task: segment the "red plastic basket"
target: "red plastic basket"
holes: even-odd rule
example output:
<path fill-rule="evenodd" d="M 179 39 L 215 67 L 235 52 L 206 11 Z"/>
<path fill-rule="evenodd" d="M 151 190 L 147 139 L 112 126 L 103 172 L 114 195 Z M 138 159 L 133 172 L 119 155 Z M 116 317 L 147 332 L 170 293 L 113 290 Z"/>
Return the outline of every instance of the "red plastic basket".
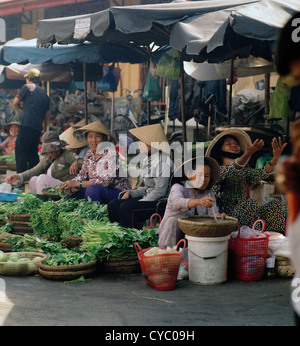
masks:
<path fill-rule="evenodd" d="M 181 253 L 177 253 L 161 254 L 150 256 L 145 256 L 144 253 L 150 248 L 142 250 L 138 243 L 134 243 L 140 263 L 142 274 L 145 279 L 147 284 L 153 287 L 158 290 L 172 290 L 176 287 L 176 283 L 182 255 L 186 245 L 186 241 L 187 240 L 183 239 L 178 242 L 176 248 L 178 252 L 179 246 L 183 242 L 183 248 Z"/>
<path fill-rule="evenodd" d="M 264 233 L 265 223 L 263 219 L 258 219 L 253 223 L 252 230 L 258 222 L 262 222 L 263 226 L 262 233 L 267 236 L 264 238 L 255 238 L 245 239 L 240 237 L 240 227 L 239 229 L 237 238 L 230 238 L 228 243 L 229 253 L 229 265 L 231 276 L 238 279 L 246 281 L 255 281 L 263 279 L 264 275 L 267 256 L 268 250 L 269 239 L 268 235 Z"/>

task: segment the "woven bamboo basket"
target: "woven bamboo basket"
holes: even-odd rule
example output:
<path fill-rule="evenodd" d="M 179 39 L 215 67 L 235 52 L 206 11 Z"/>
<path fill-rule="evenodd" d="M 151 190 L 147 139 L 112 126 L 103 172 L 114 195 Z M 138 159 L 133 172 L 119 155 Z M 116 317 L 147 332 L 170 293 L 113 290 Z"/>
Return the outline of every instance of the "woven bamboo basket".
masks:
<path fill-rule="evenodd" d="M 66 239 L 67 247 L 70 248 L 78 247 L 82 242 L 82 237 L 77 237 L 66 235 L 65 237 Z"/>
<path fill-rule="evenodd" d="M 7 218 L 12 221 L 29 222 L 30 218 L 33 215 L 29 214 L 6 214 Z"/>
<path fill-rule="evenodd" d="M 123 258 L 110 258 L 102 263 L 102 267 L 105 272 L 108 273 L 127 274 L 136 273 L 140 273 L 141 269 L 138 257 L 136 256 L 129 256 L 131 257 Z"/>
<path fill-rule="evenodd" d="M 46 260 L 46 255 L 38 252 L 18 252 L 22 258 L 27 258 L 30 260 L 27 262 L 0 262 L 0 275 L 9 276 L 23 276 L 38 273 L 40 263 Z M 41 259 L 35 260 L 32 259 L 36 257 L 41 257 Z M 11 252 L 5 254 L 9 257 L 11 253 Z"/>
<path fill-rule="evenodd" d="M 29 226 L 27 222 L 17 221 L 10 221 L 8 222 L 13 224 L 13 227 L 11 231 L 9 232 L 12 234 L 16 234 L 21 235 L 28 234 L 33 235 L 34 233 L 33 228 L 30 226 Z"/>
<path fill-rule="evenodd" d="M 228 235 L 235 231 L 238 223 L 238 220 L 235 218 L 227 216 L 225 220 L 222 220 L 221 217 L 217 217 L 217 221 L 215 221 L 214 217 L 210 216 L 188 216 L 190 217 L 179 218 L 178 223 L 181 230 L 187 235 L 197 237 L 223 237 Z"/>
<path fill-rule="evenodd" d="M 60 200 L 62 198 L 59 194 L 55 193 L 53 193 L 47 192 L 43 190 L 43 194 L 49 198 L 49 199 L 54 200 Z"/>
<path fill-rule="evenodd" d="M 91 262 L 77 265 L 68 265 L 54 266 L 46 265 L 42 263 L 40 264 L 40 268 L 42 271 L 53 272 L 77 272 L 87 270 L 96 269 L 97 260 Z"/>
<path fill-rule="evenodd" d="M 0 242 L 0 250 L 4 252 L 11 252 L 12 250 L 12 248 L 10 244 L 5 242 Z"/>
<path fill-rule="evenodd" d="M 80 271 L 69 271 L 71 272 L 65 271 L 60 272 L 58 271 L 45 271 L 40 268 L 39 269 L 39 273 L 45 278 L 52 280 L 64 280 L 64 281 L 77 279 L 82 276 L 84 276 L 84 278 L 88 278 L 92 276 L 95 272 L 96 268 L 89 269 Z"/>

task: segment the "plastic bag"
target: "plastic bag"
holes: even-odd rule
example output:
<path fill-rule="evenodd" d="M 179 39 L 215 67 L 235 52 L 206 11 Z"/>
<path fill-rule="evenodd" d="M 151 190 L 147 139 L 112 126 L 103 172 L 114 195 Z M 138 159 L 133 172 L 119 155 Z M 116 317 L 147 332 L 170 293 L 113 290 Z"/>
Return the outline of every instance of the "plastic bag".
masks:
<path fill-rule="evenodd" d="M 158 76 L 161 76 L 172 79 L 179 79 L 180 77 L 180 70 L 181 66 L 179 54 L 177 50 L 173 49 L 171 49 L 171 50 L 167 52 L 162 56 L 158 62 L 157 67 L 154 73 Z"/>
<path fill-rule="evenodd" d="M 103 67 L 103 71 L 104 75 L 102 79 L 97 82 L 96 87 L 101 90 L 110 92 L 114 92 L 117 90 L 120 76 L 120 69 L 117 68 L 112 65 L 110 66 L 105 66 Z"/>
<path fill-rule="evenodd" d="M 143 97 L 149 100 L 150 101 L 158 101 L 160 100 L 162 96 L 162 91 L 159 82 L 158 78 L 152 75 L 151 70 L 152 69 L 149 69 L 147 78 L 144 89 L 143 93 Z"/>
<path fill-rule="evenodd" d="M 0 184 L 0 192 L 3 193 L 11 193 L 12 191 L 12 186 L 10 184 L 3 182 L 5 183 Z"/>
<path fill-rule="evenodd" d="M 239 230 L 231 233 L 231 238 L 235 239 L 236 238 L 237 238 L 239 234 L 239 237 L 245 239 L 265 238 L 268 236 L 262 232 L 265 230 L 265 222 L 261 219 L 257 219 L 252 226 L 252 228 L 249 227 L 244 225 L 245 226 L 241 226 Z M 255 227 L 257 223 L 258 223 L 261 222 L 263 226 L 262 231 L 255 230 Z"/>

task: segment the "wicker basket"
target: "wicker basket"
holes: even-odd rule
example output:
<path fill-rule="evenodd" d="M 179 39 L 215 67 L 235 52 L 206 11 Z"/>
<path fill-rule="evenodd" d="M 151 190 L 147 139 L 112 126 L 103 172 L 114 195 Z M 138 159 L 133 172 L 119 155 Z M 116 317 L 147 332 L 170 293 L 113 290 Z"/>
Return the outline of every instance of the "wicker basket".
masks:
<path fill-rule="evenodd" d="M 10 244 L 9 243 L 1 242 L 0 243 L 0 250 L 4 252 L 11 252 L 12 250 L 12 248 Z"/>
<path fill-rule="evenodd" d="M 30 259 L 30 261 L 26 262 L 0 262 L 0 275 L 9 276 L 23 276 L 38 273 L 40 263 L 44 261 L 46 259 L 46 255 L 38 252 L 18 252 L 22 258 L 26 258 Z M 31 260 L 34 258 L 38 256 L 42 258 L 38 260 Z M 9 257 L 11 253 L 7 253 L 5 254 Z"/>
<path fill-rule="evenodd" d="M 49 198 L 51 200 L 60 200 L 62 198 L 59 194 L 55 193 L 53 193 L 47 192 L 43 190 L 43 194 Z"/>
<path fill-rule="evenodd" d="M 8 221 L 8 223 L 12 223 L 13 225 L 13 227 L 11 231 L 9 232 L 12 234 L 16 234 L 21 235 L 28 234 L 33 235 L 34 233 L 33 228 L 30 226 L 29 226 L 27 222 L 17 221 Z"/>
<path fill-rule="evenodd" d="M 32 215 L 30 214 L 6 214 L 7 218 L 12 221 L 27 222 L 31 221 L 30 220 L 30 218 Z"/>
<path fill-rule="evenodd" d="M 77 279 L 82 276 L 84 276 L 84 278 L 88 278 L 92 276 L 95 272 L 97 268 L 88 269 L 80 271 L 45 271 L 40 268 L 39 269 L 39 273 L 45 278 L 53 280 L 64 280 L 64 281 Z"/>
<path fill-rule="evenodd" d="M 217 217 L 217 223 L 214 218 L 215 217 L 209 216 L 188 216 L 190 217 L 179 218 L 178 223 L 181 230 L 187 235 L 197 237 L 223 237 L 228 235 L 235 231 L 239 221 L 235 218 L 227 216 L 225 220 L 222 220 L 221 217 Z"/>
<path fill-rule="evenodd" d="M 131 256 L 127 258 L 110 258 L 106 261 L 102 263 L 103 270 L 107 273 L 128 274 L 136 273 L 140 273 L 141 269 L 138 257 L 136 256 Z"/>
<path fill-rule="evenodd" d="M 65 236 L 67 245 L 68 248 L 74 248 L 79 246 L 82 242 L 82 237 L 76 237 L 67 235 Z"/>
<path fill-rule="evenodd" d="M 40 266 L 40 268 L 41 270 L 49 272 L 49 271 L 54 272 L 72 272 L 88 270 L 96 268 L 97 261 L 96 260 L 91 262 L 77 265 L 68 265 L 54 266 L 46 265 L 41 263 Z"/>

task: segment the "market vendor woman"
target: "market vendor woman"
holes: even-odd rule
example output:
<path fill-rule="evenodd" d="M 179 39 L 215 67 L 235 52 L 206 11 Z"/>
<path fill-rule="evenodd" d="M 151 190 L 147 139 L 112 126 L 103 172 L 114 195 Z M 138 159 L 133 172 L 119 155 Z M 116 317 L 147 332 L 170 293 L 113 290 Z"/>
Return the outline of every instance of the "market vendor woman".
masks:
<path fill-rule="evenodd" d="M 178 223 L 178 218 L 189 216 L 198 215 L 202 216 L 209 215 L 207 216 L 219 215 L 219 211 L 217 207 L 213 192 L 211 190 L 212 186 L 218 181 L 220 170 L 219 164 L 212 158 L 203 158 L 198 157 L 187 161 L 175 171 L 170 181 L 171 188 L 164 216 L 159 227 L 158 233 L 159 237 L 158 245 L 162 248 L 170 246 L 171 247 L 175 246 L 179 240 L 184 238 L 184 234 L 180 229 Z M 223 213 L 220 217 L 225 218 L 227 214 Z"/>
<path fill-rule="evenodd" d="M 20 123 L 18 122 L 13 122 L 6 124 L 3 129 L 5 130 L 3 131 L 6 132 L 8 136 L 7 137 L 0 145 L 0 152 L 1 150 L 3 155 L 7 155 L 14 154 L 15 150 L 16 141 L 18 133 L 20 127 Z"/>
<path fill-rule="evenodd" d="M 69 144 L 60 139 L 57 133 L 53 131 L 47 131 L 42 138 L 42 147 L 41 154 L 43 157 L 37 165 L 31 169 L 21 173 L 11 175 L 6 178 L 7 183 L 11 184 L 18 180 L 23 183 L 29 179 L 29 186 L 33 194 L 43 195 L 43 189 L 49 188 L 57 185 L 75 176 L 81 167 L 83 161 L 72 151 L 63 148 Z"/>
<path fill-rule="evenodd" d="M 106 127 L 99 121 L 95 121 L 76 130 L 73 134 L 82 135 L 81 140 L 86 141 L 90 149 L 86 154 L 84 158 L 82 167 L 78 175 L 73 179 L 65 182 L 61 185 L 61 189 L 68 189 L 70 193 L 70 197 L 78 199 L 90 199 L 94 201 L 98 201 L 102 204 L 106 204 L 110 201 L 118 198 L 120 192 L 131 188 L 130 184 L 127 178 L 120 174 L 121 168 L 121 160 L 114 146 L 114 140 L 112 135 Z"/>
<path fill-rule="evenodd" d="M 273 156 L 263 169 L 250 168 L 246 166 L 252 155 L 264 146 L 264 142 L 258 139 L 252 144 L 250 138 L 245 131 L 234 129 L 230 129 L 221 133 L 214 138 L 207 149 L 206 156 L 214 158 L 220 163 L 220 176 L 216 191 L 217 202 L 219 207 L 228 215 L 237 218 L 241 226 L 245 225 L 251 227 L 256 219 L 261 218 L 266 222 L 266 231 L 271 231 L 283 233 L 285 230 L 285 212 L 283 204 L 280 200 L 272 200 L 268 202 L 263 206 L 259 206 L 257 201 L 247 197 L 247 186 L 262 180 L 269 180 L 286 144 L 282 144 L 281 139 L 274 138 L 272 142 Z"/>

